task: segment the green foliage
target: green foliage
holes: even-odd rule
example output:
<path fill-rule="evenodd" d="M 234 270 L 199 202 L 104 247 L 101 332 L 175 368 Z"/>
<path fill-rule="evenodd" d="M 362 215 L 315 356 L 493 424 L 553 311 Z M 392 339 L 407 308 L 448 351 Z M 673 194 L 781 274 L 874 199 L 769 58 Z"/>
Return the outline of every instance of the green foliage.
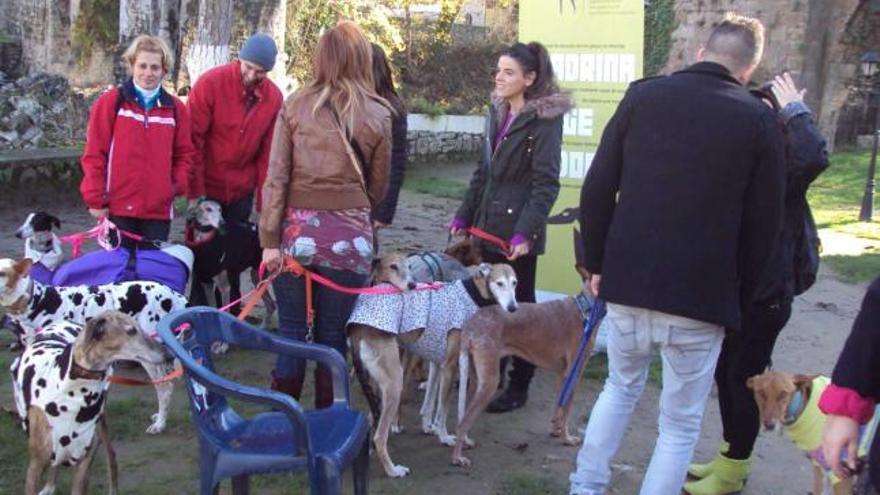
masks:
<path fill-rule="evenodd" d="M 644 45 L 644 76 L 651 76 L 659 74 L 666 65 L 672 45 L 672 33 L 677 26 L 674 8 L 674 0 L 652 0 L 645 8 Z"/>
<path fill-rule="evenodd" d="M 448 114 L 483 114 L 487 108 L 497 56 L 504 43 L 500 40 L 490 38 L 465 44 L 443 43 L 436 42 L 433 28 L 429 25 L 412 26 L 408 39 L 408 50 L 394 55 L 393 60 L 395 65 L 401 68 L 401 93 L 410 105 L 415 105 L 419 98 L 432 102 Z"/>
<path fill-rule="evenodd" d="M 97 47 L 109 48 L 117 44 L 119 29 L 119 2 L 114 0 L 82 0 L 80 4 L 80 10 L 72 30 L 72 41 L 80 64 L 86 64 L 93 50 Z"/>
<path fill-rule="evenodd" d="M 442 106 L 436 102 L 430 101 L 421 96 L 415 96 L 408 101 L 408 111 L 411 113 L 424 114 L 431 118 L 437 118 L 445 113 L 446 107 Z"/>
<path fill-rule="evenodd" d="M 379 44 L 388 53 L 403 50 L 405 46 L 398 21 L 393 17 L 392 7 L 395 2 L 375 2 L 367 0 L 355 0 L 343 2 L 324 0 L 288 0 L 288 26 L 286 43 L 292 52 L 288 65 L 288 71 L 300 84 L 311 80 L 312 69 L 311 64 L 313 54 L 321 34 L 340 20 L 350 20 L 356 22 L 363 30 L 370 41 Z"/>

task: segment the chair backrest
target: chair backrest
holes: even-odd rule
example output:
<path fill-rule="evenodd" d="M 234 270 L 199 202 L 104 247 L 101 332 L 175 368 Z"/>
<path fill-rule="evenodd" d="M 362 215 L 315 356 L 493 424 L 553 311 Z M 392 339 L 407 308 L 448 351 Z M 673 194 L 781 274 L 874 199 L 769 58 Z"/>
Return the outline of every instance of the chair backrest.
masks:
<path fill-rule="evenodd" d="M 185 380 L 194 421 L 198 428 L 215 432 L 227 429 L 242 420 L 230 407 L 225 396 L 210 389 L 207 385 L 217 384 L 224 379 L 215 373 L 213 359 L 210 349 L 213 342 L 224 342 L 243 348 L 261 350 L 269 352 L 273 351 L 271 334 L 249 324 L 241 321 L 228 314 L 209 307 L 194 307 L 175 312 L 162 319 L 158 327 L 158 332 L 163 341 L 185 368 Z"/>

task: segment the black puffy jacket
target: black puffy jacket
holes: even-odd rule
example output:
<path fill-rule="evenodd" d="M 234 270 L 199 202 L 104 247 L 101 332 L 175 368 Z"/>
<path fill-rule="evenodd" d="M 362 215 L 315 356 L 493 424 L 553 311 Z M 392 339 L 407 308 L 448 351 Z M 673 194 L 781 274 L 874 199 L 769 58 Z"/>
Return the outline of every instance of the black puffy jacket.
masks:
<path fill-rule="evenodd" d="M 532 243 L 532 254 L 542 254 L 545 248 L 547 219 L 560 189 L 559 174 L 560 168 L 563 116 L 572 106 L 570 95 L 563 93 L 555 93 L 528 101 L 512 123 L 506 135 L 493 151 L 492 145 L 500 124 L 504 120 L 510 108 L 506 102 L 495 100 L 488 116 L 482 160 L 473 175 L 463 202 L 455 217 L 462 220 L 469 226 L 475 226 L 503 239 L 508 240 L 518 233 L 527 237 Z M 485 244 L 484 249 L 497 250 L 496 246 Z"/>
<path fill-rule="evenodd" d="M 815 282 L 819 261 L 819 240 L 816 226 L 806 196 L 808 187 L 829 165 L 825 139 L 813 122 L 809 110 L 802 103 L 791 103 L 779 113 L 786 141 L 786 186 L 784 204 L 783 229 L 762 282 L 753 300 L 764 305 L 790 301 L 796 295 L 803 293 Z"/>

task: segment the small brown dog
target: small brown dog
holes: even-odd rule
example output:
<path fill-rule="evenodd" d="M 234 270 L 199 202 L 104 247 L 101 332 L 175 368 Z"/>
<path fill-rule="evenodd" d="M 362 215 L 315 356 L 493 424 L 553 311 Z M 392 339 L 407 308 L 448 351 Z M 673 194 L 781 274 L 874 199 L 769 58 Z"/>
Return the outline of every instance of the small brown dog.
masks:
<path fill-rule="evenodd" d="M 472 462 L 462 455 L 463 447 L 470 442 L 467 434 L 477 417 L 488 405 L 497 389 L 500 377 L 499 362 L 502 357 L 513 355 L 522 358 L 540 368 L 555 371 L 558 375 L 555 397 L 559 397 L 565 378 L 576 361 L 586 316 L 573 296 L 538 304 L 532 303 L 522 303 L 517 313 L 504 313 L 493 307 L 481 308 L 462 328 L 459 365 L 460 380 L 459 389 L 459 423 L 456 430 L 456 441 L 452 455 L 452 464 L 468 467 Z M 573 401 L 569 400 L 568 404 L 563 408 L 556 407 L 552 419 L 551 436 L 562 437 L 566 445 L 578 445 L 581 439 L 570 434 L 568 427 L 568 415 Z M 471 358 L 476 374 L 476 391 L 467 409 L 463 410 L 468 387 L 467 380 Z M 595 327 L 585 352 L 589 358 L 598 331 Z M 577 373 L 578 382 L 585 366 L 581 366 Z"/>
<path fill-rule="evenodd" d="M 124 359 L 155 365 L 165 364 L 169 358 L 163 347 L 140 332 L 134 319 L 117 311 L 107 311 L 89 320 L 84 328 L 64 321 L 48 326 L 36 336 L 13 366 L 15 400 L 18 412 L 28 433 L 29 461 L 24 494 L 36 495 L 40 476 L 49 467 L 46 484 L 39 493 L 54 493 L 58 465 L 75 465 L 71 494 L 85 494 L 88 490 L 88 471 L 99 441 L 104 443 L 107 453 L 108 493 L 117 494 L 117 467 L 104 413 L 106 394 L 109 384 L 108 370 L 114 361 Z"/>
<path fill-rule="evenodd" d="M 761 423 L 767 431 L 773 431 L 777 424 L 781 424 L 784 432 L 811 460 L 813 468 L 813 494 L 823 494 L 826 483 L 830 484 L 834 495 L 847 495 L 852 493 L 852 480 L 833 477 L 823 456 L 821 441 L 825 420 L 825 416 L 818 407 L 819 397 L 829 382 L 829 378 L 816 375 L 793 374 L 772 370 L 768 370 L 761 374 L 750 377 L 747 381 L 747 387 L 753 390 L 755 400 L 758 406 Z"/>

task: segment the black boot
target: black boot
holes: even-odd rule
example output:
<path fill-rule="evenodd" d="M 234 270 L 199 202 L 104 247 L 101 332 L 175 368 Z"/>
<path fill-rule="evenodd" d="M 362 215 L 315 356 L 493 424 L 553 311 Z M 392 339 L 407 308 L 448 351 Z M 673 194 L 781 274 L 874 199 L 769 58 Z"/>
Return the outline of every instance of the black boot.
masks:
<path fill-rule="evenodd" d="M 491 413 L 501 413 L 508 412 L 523 407 L 527 400 L 528 390 L 535 368 L 531 363 L 517 357 L 512 357 L 513 365 L 510 373 L 507 387 L 501 395 L 489 404 L 486 410 Z"/>
<path fill-rule="evenodd" d="M 293 397 L 295 400 L 299 401 L 303 385 L 304 377 L 297 376 L 286 378 L 278 377 L 274 370 L 272 373 L 272 379 L 270 387 L 271 389 L 285 393 Z"/>
<path fill-rule="evenodd" d="M 516 387 L 511 383 L 502 393 L 499 397 L 492 401 L 487 407 L 486 411 L 490 413 L 505 413 L 523 407 L 527 401 L 527 390 L 523 390 Z"/>
<path fill-rule="evenodd" d="M 315 382 L 315 409 L 322 409 L 332 406 L 334 400 L 332 375 L 330 371 L 322 366 L 317 366 L 314 372 Z"/>

